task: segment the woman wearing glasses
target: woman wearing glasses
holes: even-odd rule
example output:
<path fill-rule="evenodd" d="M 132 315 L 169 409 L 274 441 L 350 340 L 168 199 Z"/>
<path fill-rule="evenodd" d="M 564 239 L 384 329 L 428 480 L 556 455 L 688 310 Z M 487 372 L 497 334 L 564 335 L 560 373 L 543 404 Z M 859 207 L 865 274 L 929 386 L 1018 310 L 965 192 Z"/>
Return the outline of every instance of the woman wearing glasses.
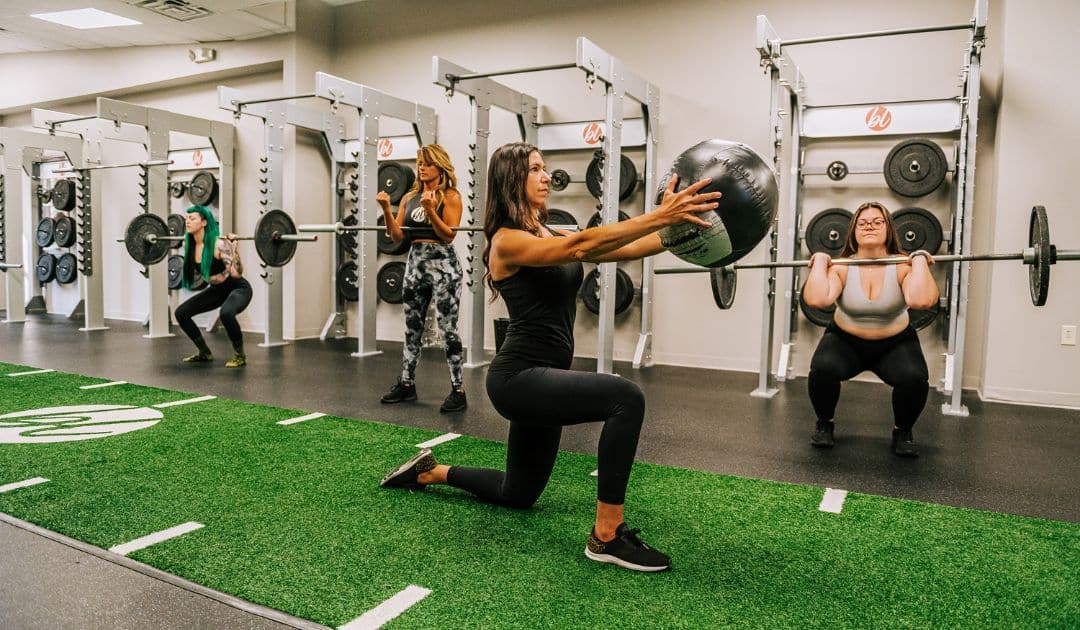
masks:
<path fill-rule="evenodd" d="M 930 252 L 919 250 L 910 254 L 908 263 L 877 265 L 833 265 L 828 254 L 818 252 L 811 257 L 809 274 L 802 291 L 802 298 L 808 306 L 821 309 L 836 305 L 835 314 L 813 356 L 808 381 L 809 395 L 817 417 L 816 427 L 811 442 L 815 447 L 829 448 L 834 445 L 834 414 L 842 382 L 868 369 L 893 388 L 892 403 L 894 418 L 892 449 L 897 456 L 918 457 L 912 434 L 912 428 L 925 405 L 929 388 L 927 367 L 916 332 L 910 325 L 907 309 L 929 309 L 938 303 L 938 287 L 928 268 L 934 262 Z M 841 257 L 870 258 L 903 255 L 889 212 L 881 202 L 867 202 L 857 209 L 848 228 Z"/>

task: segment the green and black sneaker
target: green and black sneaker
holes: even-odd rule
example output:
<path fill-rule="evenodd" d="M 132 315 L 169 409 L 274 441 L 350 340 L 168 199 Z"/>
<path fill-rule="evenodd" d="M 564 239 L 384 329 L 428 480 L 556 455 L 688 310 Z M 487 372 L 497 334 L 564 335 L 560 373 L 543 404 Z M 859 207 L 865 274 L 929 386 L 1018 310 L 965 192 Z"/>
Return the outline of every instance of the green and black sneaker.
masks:
<path fill-rule="evenodd" d="M 233 358 L 225 363 L 225 367 L 230 368 L 242 367 L 246 365 L 246 357 L 244 354 L 236 353 Z"/>

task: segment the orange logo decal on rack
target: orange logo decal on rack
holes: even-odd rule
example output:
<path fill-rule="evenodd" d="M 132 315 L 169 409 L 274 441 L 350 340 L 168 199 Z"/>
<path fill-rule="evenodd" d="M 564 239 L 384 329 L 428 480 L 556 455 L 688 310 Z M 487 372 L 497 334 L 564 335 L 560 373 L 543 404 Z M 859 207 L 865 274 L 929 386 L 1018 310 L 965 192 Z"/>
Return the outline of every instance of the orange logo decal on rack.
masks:
<path fill-rule="evenodd" d="M 603 137 L 603 130 L 600 125 L 593 123 L 589 123 L 583 128 L 582 135 L 584 140 L 587 144 L 594 145 L 600 142 Z"/>
<path fill-rule="evenodd" d="M 377 149 L 379 157 L 384 158 L 389 158 L 392 154 L 394 150 L 392 140 L 386 138 L 378 140 Z"/>
<path fill-rule="evenodd" d="M 204 156 L 200 149 L 195 149 L 192 155 L 192 162 L 195 167 L 201 166 L 204 160 Z"/>
<path fill-rule="evenodd" d="M 876 106 L 868 110 L 865 118 L 866 126 L 873 131 L 883 131 L 888 128 L 892 121 L 892 115 L 889 109 L 883 106 Z"/>

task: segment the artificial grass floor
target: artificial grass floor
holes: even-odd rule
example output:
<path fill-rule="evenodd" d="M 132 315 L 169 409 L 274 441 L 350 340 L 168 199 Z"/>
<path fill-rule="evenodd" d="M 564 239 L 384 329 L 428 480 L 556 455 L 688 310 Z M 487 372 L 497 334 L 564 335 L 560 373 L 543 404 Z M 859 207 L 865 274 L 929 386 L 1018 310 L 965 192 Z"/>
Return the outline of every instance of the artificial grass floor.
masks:
<path fill-rule="evenodd" d="M 393 628 L 745 627 L 1080 627 L 1080 525 L 850 493 L 840 515 L 817 510 L 824 489 L 636 463 L 627 502 L 627 521 L 650 543 L 674 557 L 672 572 L 638 574 L 587 560 L 582 553 L 595 507 L 595 457 L 562 452 L 550 484 L 533 510 L 514 511 L 482 504 L 445 486 L 415 493 L 377 488 L 380 477 L 415 451 L 414 445 L 438 435 L 429 431 L 330 416 L 286 426 L 275 423 L 309 413 L 222 399 L 160 409 L 163 418 L 154 426 L 110 437 L 49 444 L 0 444 L 0 485 L 43 476 L 50 482 L 0 494 L 0 511 L 104 548 L 193 520 L 206 527 L 133 553 L 130 557 L 209 587 L 327 625 L 343 625 L 413 583 L 433 592 L 388 625 Z M 0 363 L 0 415 L 40 408 L 92 404 L 146 406 L 199 396 L 135 385 L 79 390 L 104 380 L 59 372 L 17 377 L 6 374 L 34 369 Z M 499 443 L 464 437 L 434 447 L 439 460 L 465 465 L 502 467 L 505 448 Z"/>

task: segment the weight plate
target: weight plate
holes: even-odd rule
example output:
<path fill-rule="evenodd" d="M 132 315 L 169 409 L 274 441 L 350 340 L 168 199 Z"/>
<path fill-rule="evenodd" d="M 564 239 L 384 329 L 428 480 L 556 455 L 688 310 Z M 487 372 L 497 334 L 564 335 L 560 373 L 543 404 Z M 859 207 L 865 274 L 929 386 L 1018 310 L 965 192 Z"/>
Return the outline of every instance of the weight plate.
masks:
<path fill-rule="evenodd" d="M 886 183 L 897 194 L 909 197 L 921 197 L 937 189 L 944 180 L 947 169 L 947 161 L 942 149 L 935 142 L 925 139 L 910 139 L 899 143 L 889 152 L 883 167 Z"/>
<path fill-rule="evenodd" d="M 1034 206 L 1031 211 L 1029 225 L 1029 238 L 1028 245 L 1034 249 L 1035 259 L 1028 267 L 1029 275 L 1029 287 L 1033 306 L 1044 306 L 1047 298 L 1052 256 L 1047 213 L 1043 206 Z"/>
<path fill-rule="evenodd" d="M 616 286 L 614 311 L 616 315 L 623 313 L 632 305 L 634 297 L 634 287 L 633 282 L 629 275 L 621 269 L 616 269 Z M 584 304 L 587 310 L 594 314 L 599 314 L 600 308 L 599 285 L 599 269 L 594 269 L 584 280 L 580 292 Z"/>
<path fill-rule="evenodd" d="M 170 195 L 174 198 L 178 199 L 182 198 L 185 194 L 187 190 L 187 184 L 184 182 L 171 182 L 169 185 L 169 189 Z"/>
<path fill-rule="evenodd" d="M 54 208 L 59 211 L 68 211 L 74 208 L 76 204 L 76 185 L 73 179 L 59 179 L 55 183 L 50 194 L 50 199 Z"/>
<path fill-rule="evenodd" d="M 277 236 L 296 235 L 296 227 L 290 216 L 284 211 L 275 209 L 267 212 L 257 222 L 254 240 L 257 252 L 262 261 L 271 267 L 282 267 L 290 261 L 295 253 L 297 245 L 296 241 L 288 241 L 275 238 Z"/>
<path fill-rule="evenodd" d="M 35 241 L 39 247 L 44 248 L 49 246 L 54 242 L 55 226 L 55 221 L 50 217 L 43 217 L 39 222 L 35 231 Z"/>
<path fill-rule="evenodd" d="M 729 265 L 718 268 L 710 268 L 711 284 L 715 304 L 722 310 L 726 310 L 731 308 L 733 304 L 735 296 L 737 280 L 737 273 L 733 266 Z"/>
<path fill-rule="evenodd" d="M 46 252 L 41 254 L 38 258 L 35 267 L 35 276 L 38 282 L 43 285 L 52 281 L 55 277 L 56 261 L 56 257 L 51 254 Z"/>
<path fill-rule="evenodd" d="M 378 169 L 378 192 L 385 192 L 389 195 L 391 203 L 395 205 L 399 203 L 402 198 L 412 186 L 415 180 L 415 173 L 409 166 L 396 162 L 383 162 Z"/>
<path fill-rule="evenodd" d="M 380 253 L 391 255 L 398 255 L 403 254 L 408 251 L 410 244 L 409 232 L 405 232 L 405 238 L 400 242 L 394 242 L 385 229 L 377 230 L 377 248 Z M 381 227 L 385 228 L 385 221 L 383 217 L 379 217 L 376 224 Z"/>
<path fill-rule="evenodd" d="M 181 288 L 182 280 L 183 256 L 175 254 L 169 256 L 167 261 L 168 281 L 168 290 L 177 290 Z"/>
<path fill-rule="evenodd" d="M 183 214 L 173 213 L 167 217 L 167 225 L 170 236 L 186 236 L 186 218 Z M 184 241 L 179 240 L 177 241 L 170 241 L 170 248 L 175 249 L 180 248 Z"/>
<path fill-rule="evenodd" d="M 335 283 L 339 294 L 345 301 L 356 302 L 359 298 L 359 291 L 357 281 L 357 264 L 353 261 L 347 261 L 339 265 L 336 274 Z"/>
<path fill-rule="evenodd" d="M 77 279 L 78 271 L 78 260 L 74 253 L 67 252 L 63 254 L 57 259 L 55 272 L 56 280 L 61 284 L 68 284 L 72 283 Z"/>
<path fill-rule="evenodd" d="M 218 192 L 218 183 L 214 174 L 209 171 L 199 171 L 192 178 L 187 187 L 187 193 L 189 201 L 194 205 L 203 206 L 209 206 L 216 200 Z"/>
<path fill-rule="evenodd" d="M 556 169 L 550 173 L 550 188 L 555 191 L 561 191 L 566 189 L 570 182 L 571 178 L 567 171 L 560 169 Z"/>
<path fill-rule="evenodd" d="M 620 179 L 619 198 L 621 202 L 627 200 L 636 191 L 638 173 L 633 161 L 625 155 L 621 155 L 620 164 Z M 590 163 L 586 172 L 586 186 L 593 197 L 600 199 L 603 191 L 601 165 L 601 155 L 596 155 Z"/>
<path fill-rule="evenodd" d="M 807 306 L 801 298 L 801 290 L 799 296 L 799 308 L 808 321 L 819 327 L 825 327 L 832 322 L 835 309 L 835 305 L 829 307 L 824 309 L 819 309 Z"/>
<path fill-rule="evenodd" d="M 574 216 L 565 210 L 550 208 L 547 210 L 548 216 L 546 225 L 553 226 L 570 226 L 577 228 L 578 224 Z"/>
<path fill-rule="evenodd" d="M 355 254 L 357 243 L 356 232 L 342 232 L 337 235 L 338 242 L 340 247 L 347 252 Z M 342 224 L 346 226 L 354 226 L 358 224 L 358 217 L 354 214 L 350 214 L 342 220 Z"/>
<path fill-rule="evenodd" d="M 125 234 L 125 246 L 129 254 L 135 261 L 144 266 L 155 264 L 165 258 L 171 245 L 170 241 L 160 239 L 152 243 L 147 238 L 151 236 L 159 237 L 168 236 L 168 227 L 165 220 L 153 214 L 145 213 L 136 216 L 128 225 Z"/>
<path fill-rule="evenodd" d="M 829 164 L 826 169 L 826 173 L 829 179 L 835 181 L 843 180 L 848 174 L 849 169 L 845 162 L 837 160 Z"/>
<path fill-rule="evenodd" d="M 818 213 L 812 218 L 806 228 L 805 244 L 810 253 L 824 252 L 834 257 L 841 252 L 853 213 L 841 208 L 831 208 Z"/>
<path fill-rule="evenodd" d="M 55 220 L 54 239 L 57 246 L 66 248 L 75 244 L 77 237 L 77 231 L 74 219 L 68 215 L 58 215 Z"/>
<path fill-rule="evenodd" d="M 943 239 L 943 233 L 941 224 L 937 217 L 927 210 L 916 207 L 907 207 L 892 213 L 892 220 L 898 236 L 901 249 L 906 253 L 922 249 L 934 254 L 940 249 Z"/>
<path fill-rule="evenodd" d="M 405 263 L 400 261 L 392 261 L 382 266 L 379 270 L 377 276 L 377 284 L 376 288 L 378 297 L 385 302 L 389 304 L 399 304 L 403 302 L 403 288 L 405 272 Z"/>
<path fill-rule="evenodd" d="M 589 228 L 593 228 L 601 225 L 601 215 L 599 210 L 590 217 L 587 226 Z M 618 214 L 618 222 L 627 221 L 630 217 L 625 211 L 620 210 Z"/>
<path fill-rule="evenodd" d="M 935 305 L 935 307 L 928 309 L 908 309 L 909 320 L 912 327 L 916 330 L 922 330 L 932 324 L 938 316 L 940 306 Z"/>

